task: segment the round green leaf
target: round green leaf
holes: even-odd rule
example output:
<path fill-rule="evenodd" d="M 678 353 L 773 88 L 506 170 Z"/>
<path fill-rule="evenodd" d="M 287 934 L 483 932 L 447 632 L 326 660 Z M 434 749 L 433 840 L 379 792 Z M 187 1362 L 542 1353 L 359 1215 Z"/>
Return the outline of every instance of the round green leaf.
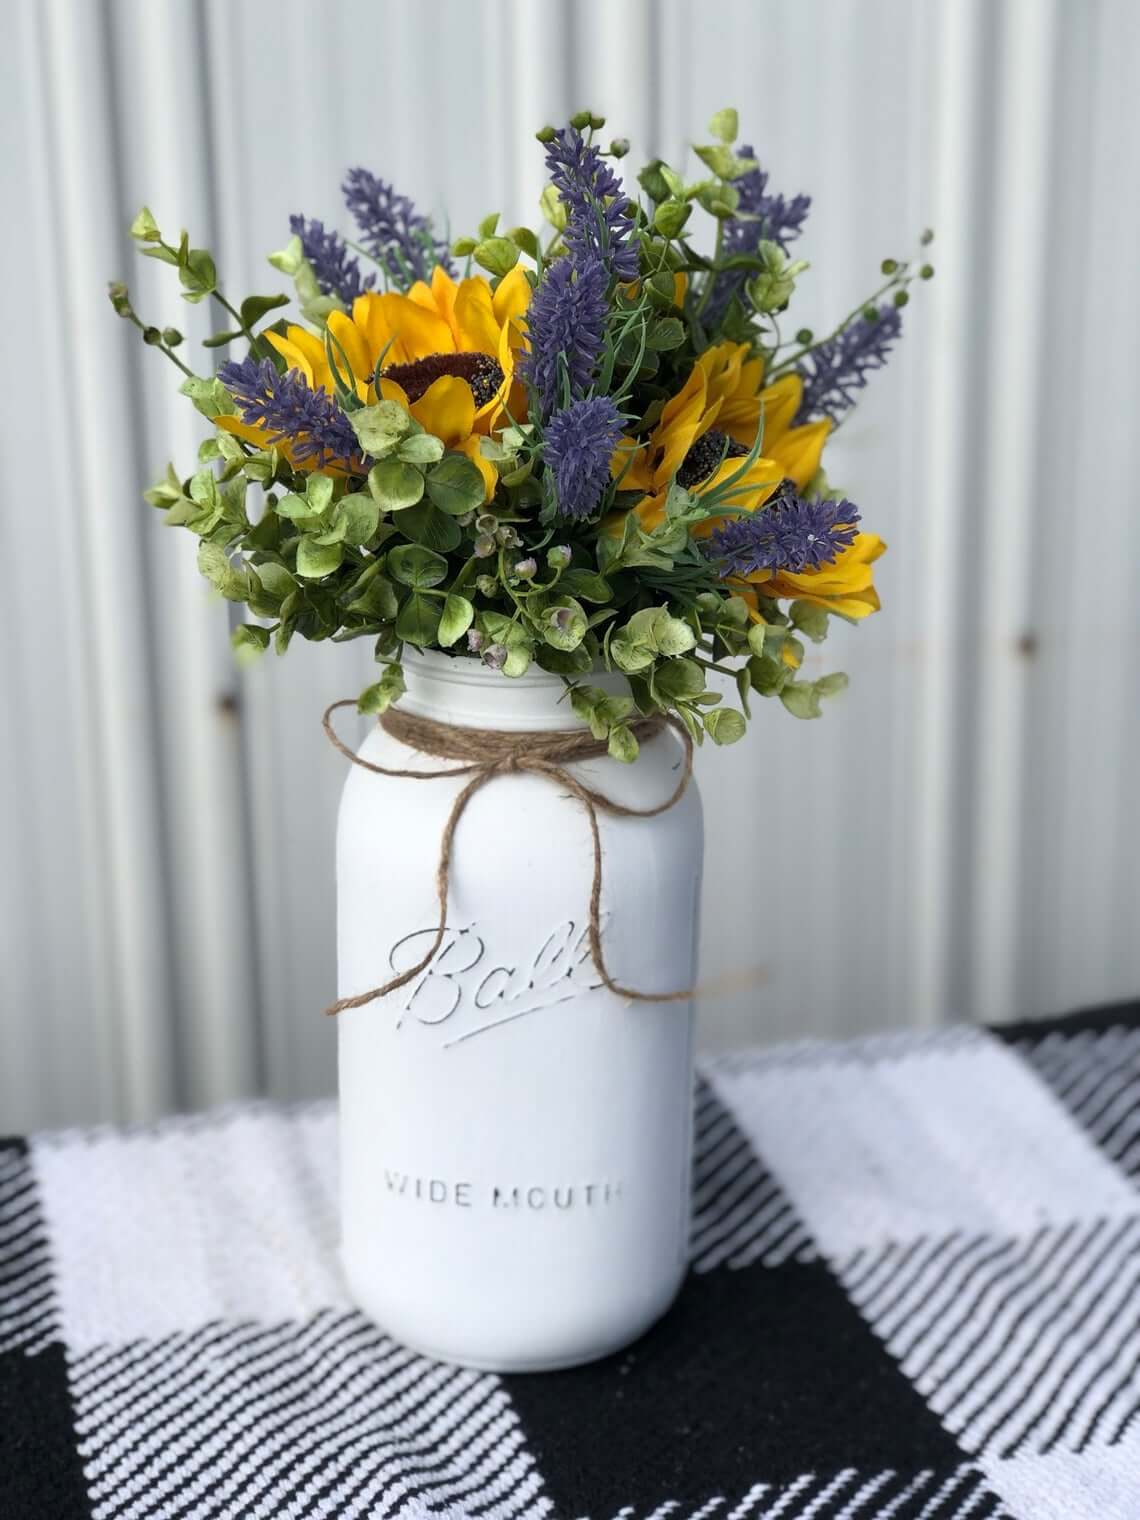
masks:
<path fill-rule="evenodd" d="M 397 525 L 400 532 L 414 542 L 441 553 L 448 553 L 458 547 L 462 537 L 461 529 L 455 519 L 443 512 L 429 501 L 425 500 L 401 511 Z"/>
<path fill-rule="evenodd" d="M 298 544 L 296 566 L 298 576 L 308 579 L 320 579 L 332 573 L 340 566 L 343 555 L 343 547 L 341 543 L 321 544 L 310 538 L 302 537 Z"/>
<path fill-rule="evenodd" d="M 440 602 L 435 598 L 426 596 L 414 589 L 401 607 L 395 625 L 397 635 L 405 641 L 421 647 L 433 643 L 436 639 L 441 617 Z"/>
<path fill-rule="evenodd" d="M 413 465 L 404 463 L 394 458 L 382 459 L 369 473 L 368 482 L 369 490 L 380 509 L 386 511 L 398 511 L 414 505 L 422 498 L 424 491 L 424 478 L 422 472 Z"/>
<path fill-rule="evenodd" d="M 471 625 L 474 617 L 474 607 L 468 599 L 456 593 L 449 593 L 444 602 L 442 615 L 439 622 L 437 635 L 439 644 L 443 647 L 451 647 L 465 634 Z"/>
<path fill-rule="evenodd" d="M 412 431 L 414 424 L 407 411 L 395 400 L 383 400 L 375 404 L 352 411 L 349 415 L 349 420 L 364 451 L 380 459 L 391 452 L 405 435 Z"/>
<path fill-rule="evenodd" d="M 440 439 L 423 431 L 405 437 L 400 443 L 397 450 L 397 458 L 403 462 L 419 466 L 425 466 L 436 463 L 443 457 L 444 445 Z"/>
<path fill-rule="evenodd" d="M 706 730 L 715 743 L 722 746 L 736 742 L 743 737 L 746 731 L 746 723 L 744 717 L 733 708 L 718 708 L 707 713 L 705 717 Z"/>
<path fill-rule="evenodd" d="M 369 492 L 355 492 L 347 495 L 338 502 L 333 515 L 334 526 L 346 543 L 359 547 L 368 542 L 376 532 L 379 525 L 379 507 Z"/>
<path fill-rule="evenodd" d="M 418 589 L 432 588 L 440 584 L 448 577 L 448 563 L 439 555 L 417 544 L 396 545 L 387 555 L 387 567 L 391 576 L 400 583 Z"/>
<path fill-rule="evenodd" d="M 484 499 L 483 477 L 477 466 L 465 455 L 453 452 L 447 454 L 426 476 L 427 493 L 432 502 L 442 510 L 453 516 L 461 516 L 481 505 Z"/>

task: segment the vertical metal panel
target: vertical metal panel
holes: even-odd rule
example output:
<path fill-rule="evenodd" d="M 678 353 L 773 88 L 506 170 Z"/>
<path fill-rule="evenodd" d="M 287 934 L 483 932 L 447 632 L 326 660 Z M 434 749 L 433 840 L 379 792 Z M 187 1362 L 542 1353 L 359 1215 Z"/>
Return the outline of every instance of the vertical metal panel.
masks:
<path fill-rule="evenodd" d="M 873 284 L 878 264 L 933 222 L 938 278 L 907 309 L 905 343 L 828 448 L 829 467 L 892 545 L 879 575 L 885 614 L 809 653 L 813 669 L 848 668 L 853 690 L 817 725 L 801 725 L 761 702 L 747 743 L 700 756 L 710 835 L 704 937 L 706 966 L 766 969 L 766 984 L 707 1004 L 706 1041 L 1017 1014 L 1134 992 L 1140 979 L 1138 807 L 1132 778 L 1140 755 L 1140 623 L 1134 586 L 1140 539 L 1127 442 L 1140 395 L 1136 372 L 1139 121 L 1131 105 L 1140 18 L 1130 0 L 815 0 L 723 0 L 713 12 L 684 0 L 443 0 L 432 7 L 224 0 L 24 0 L 4 59 L 2 191 L 29 231 L 0 249 L 9 301 L 3 538 L 10 576 L 0 803 L 0 1118 L 9 1125 L 142 1114 L 264 1086 L 285 1096 L 330 1088 L 334 1032 L 317 1012 L 333 990 L 332 834 L 343 766 L 319 735 L 320 708 L 370 678 L 366 646 L 302 647 L 242 674 L 230 662 L 223 609 L 202 589 L 185 536 L 164 533 L 137 494 L 170 455 L 189 463 L 199 434 L 157 356 L 134 347 L 103 305 L 103 274 L 125 273 L 148 311 L 197 333 L 208 317 L 182 304 L 163 270 L 134 260 L 122 228 L 140 200 L 214 247 L 234 289 L 279 289 L 263 253 L 285 241 L 291 210 L 340 221 L 338 182 L 346 165 L 367 163 L 466 230 L 489 209 L 533 223 L 542 175 L 534 128 L 588 104 L 645 154 L 678 158 L 714 109 L 733 101 L 777 188 L 815 194 L 796 318 L 821 331 Z M 35 511 L 42 553 L 22 554 L 24 514 Z"/>

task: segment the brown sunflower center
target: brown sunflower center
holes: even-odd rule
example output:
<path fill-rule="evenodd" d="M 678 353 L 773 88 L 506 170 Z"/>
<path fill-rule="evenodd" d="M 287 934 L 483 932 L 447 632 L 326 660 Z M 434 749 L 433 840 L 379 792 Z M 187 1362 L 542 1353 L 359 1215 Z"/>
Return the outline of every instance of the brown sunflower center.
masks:
<path fill-rule="evenodd" d="M 737 458 L 745 456 L 749 452 L 747 448 L 720 430 L 711 429 L 700 437 L 688 451 L 676 475 L 677 483 L 687 489 L 699 484 L 714 472 L 724 458 Z"/>
<path fill-rule="evenodd" d="M 489 355 L 477 352 L 433 354 L 409 363 L 387 365 L 381 372 L 382 377 L 391 379 L 402 387 L 410 403 L 417 401 L 436 380 L 444 376 L 455 376 L 469 383 L 477 408 L 494 399 L 503 382 L 504 373 L 497 361 Z"/>

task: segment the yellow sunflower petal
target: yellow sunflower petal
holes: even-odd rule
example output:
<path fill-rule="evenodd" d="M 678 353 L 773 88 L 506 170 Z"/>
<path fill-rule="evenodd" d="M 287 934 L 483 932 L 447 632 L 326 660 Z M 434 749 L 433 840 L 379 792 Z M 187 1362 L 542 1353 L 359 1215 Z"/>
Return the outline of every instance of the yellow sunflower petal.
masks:
<path fill-rule="evenodd" d="M 431 282 L 431 293 L 435 308 L 448 322 L 454 331 L 454 323 L 453 316 L 458 284 L 441 265 L 436 265 L 432 271 Z"/>
<path fill-rule="evenodd" d="M 269 342 L 284 359 L 288 368 L 300 372 L 311 387 L 331 390 L 331 379 L 322 346 L 314 336 L 297 327 L 290 327 L 286 336 L 267 329 L 264 335 Z"/>
<path fill-rule="evenodd" d="M 489 283 L 481 277 L 472 277 L 461 282 L 455 295 L 454 322 L 456 348 L 460 351 L 473 351 L 496 355 L 499 347 L 500 325 L 496 319 Z"/>
<path fill-rule="evenodd" d="M 410 411 L 410 405 L 407 395 L 402 386 L 389 378 L 382 376 L 379 387 L 379 399 L 396 401 L 407 410 Z"/>
<path fill-rule="evenodd" d="M 830 419 L 825 419 L 787 430 L 770 449 L 771 456 L 782 468 L 784 475 L 792 479 L 798 488 L 803 489 L 818 472 L 824 445 L 832 426 Z"/>
<path fill-rule="evenodd" d="M 380 304 L 380 320 L 374 325 L 392 338 L 387 363 L 410 363 L 433 354 L 454 352 L 456 347 L 451 328 L 443 317 L 400 294 L 389 292 L 376 298 Z M 371 342 L 372 332 L 370 327 L 368 334 Z"/>
<path fill-rule="evenodd" d="M 328 317 L 328 329 L 343 351 L 354 377 L 358 396 L 362 400 L 366 399 L 372 375 L 374 361 L 364 331 L 344 313 L 334 310 Z M 343 362 L 340 353 L 333 349 L 339 367 L 343 373 Z"/>
<path fill-rule="evenodd" d="M 470 436 L 475 414 L 474 398 L 469 383 L 459 377 L 444 375 L 432 383 L 418 400 L 410 404 L 410 413 L 429 433 L 441 439 L 447 447 L 457 448 Z"/>
<path fill-rule="evenodd" d="M 803 384 L 800 375 L 792 373 L 782 377 L 763 390 L 758 397 L 763 410 L 764 446 L 769 451 L 774 450 L 782 438 L 786 435 L 801 404 Z"/>
<path fill-rule="evenodd" d="M 649 447 L 654 455 L 653 478 L 655 486 L 664 487 L 679 467 L 696 439 L 712 425 L 719 407 L 707 408 L 706 374 L 698 362 L 693 368 L 681 391 L 668 402 L 651 436 Z"/>
<path fill-rule="evenodd" d="M 498 480 L 498 475 L 494 466 L 483 455 L 480 448 L 480 437 L 473 434 L 458 445 L 458 451 L 469 457 L 479 470 L 483 478 L 485 495 L 484 500 L 489 503 L 494 495 Z"/>
<path fill-rule="evenodd" d="M 531 287 L 525 271 L 518 264 L 501 281 L 491 298 L 494 317 L 501 328 L 513 318 L 520 317 L 528 308 L 531 295 Z"/>
<path fill-rule="evenodd" d="M 637 490 L 650 493 L 653 485 L 653 474 L 650 462 L 650 451 L 632 438 L 623 437 L 618 443 L 611 458 L 611 476 L 615 479 L 621 479 L 621 490 Z"/>

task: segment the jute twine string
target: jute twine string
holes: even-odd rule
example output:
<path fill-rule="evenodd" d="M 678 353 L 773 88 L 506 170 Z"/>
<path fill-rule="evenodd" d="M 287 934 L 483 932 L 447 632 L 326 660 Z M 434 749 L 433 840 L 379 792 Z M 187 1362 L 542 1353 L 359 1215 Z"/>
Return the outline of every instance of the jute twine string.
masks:
<path fill-rule="evenodd" d="M 636 808 L 623 804 L 586 785 L 566 768 L 572 763 L 604 757 L 608 752 L 606 742 L 595 740 L 588 730 L 518 733 L 461 728 L 390 708 L 380 719 L 381 726 L 397 741 L 420 753 L 464 763 L 442 771 L 384 767 L 355 754 L 336 734 L 331 718 L 339 709 L 357 706 L 352 698 L 333 703 L 324 713 L 323 726 L 330 743 L 353 764 L 381 776 L 428 781 L 459 776 L 470 777 L 453 802 L 442 833 L 436 875 L 439 918 L 434 940 L 421 961 L 378 987 L 334 1002 L 325 1012 L 332 1014 L 364 1005 L 409 983 L 428 967 L 440 949 L 445 934 L 452 856 L 457 826 L 472 796 L 497 777 L 519 772 L 542 776 L 577 799 L 586 813 L 593 846 L 593 870 L 588 913 L 588 937 L 592 961 L 602 982 L 611 992 L 625 999 L 643 1002 L 684 1001 L 694 996 L 691 988 L 661 993 L 648 993 L 622 985 L 609 974 L 602 949 L 600 919 L 603 872 L 603 854 L 598 815 L 650 818 L 668 811 L 680 801 L 692 777 L 693 743 L 683 725 L 674 718 L 645 718 L 630 725 L 639 742 L 647 742 L 669 725 L 678 735 L 685 751 L 679 781 L 673 793 L 656 807 Z"/>

